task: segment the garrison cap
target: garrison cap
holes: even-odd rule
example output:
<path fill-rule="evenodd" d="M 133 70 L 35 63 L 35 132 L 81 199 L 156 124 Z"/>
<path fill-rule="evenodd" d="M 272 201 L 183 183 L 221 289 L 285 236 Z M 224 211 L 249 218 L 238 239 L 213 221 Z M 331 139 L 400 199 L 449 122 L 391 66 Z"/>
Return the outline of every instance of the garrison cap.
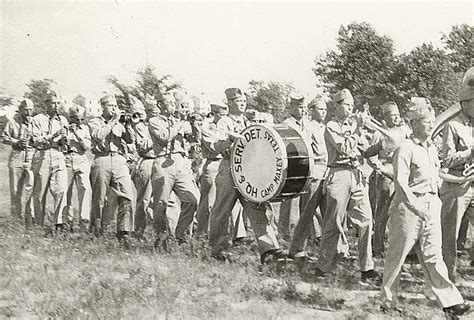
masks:
<path fill-rule="evenodd" d="M 227 88 L 225 91 L 225 93 L 227 100 L 231 100 L 239 98 L 245 96 L 244 92 L 239 88 Z"/>
<path fill-rule="evenodd" d="M 304 96 L 301 94 L 297 92 L 294 92 L 290 93 L 290 103 L 293 104 L 297 103 L 300 104 L 304 103 Z"/>
<path fill-rule="evenodd" d="M 432 115 L 434 116 L 434 110 L 432 106 L 430 101 L 426 98 L 420 97 L 412 97 L 409 104 L 407 112 L 407 116 L 409 120 L 414 120 L 424 118 L 429 116 Z"/>
<path fill-rule="evenodd" d="M 164 100 L 168 97 L 173 97 L 174 99 L 174 96 L 171 90 L 166 90 L 162 92 L 161 91 L 156 94 L 156 98 L 155 96 L 157 102 L 160 102 Z"/>
<path fill-rule="evenodd" d="M 212 112 L 215 113 L 219 113 L 217 114 L 223 113 L 227 113 L 228 111 L 228 107 L 224 105 L 218 104 L 211 104 L 210 107 Z"/>
<path fill-rule="evenodd" d="M 307 107 L 310 108 L 320 106 L 326 106 L 326 103 L 323 97 L 318 95 L 310 101 Z"/>
<path fill-rule="evenodd" d="M 337 103 L 340 102 L 345 99 L 349 99 L 353 101 L 352 102 L 354 101 L 353 97 L 349 89 L 343 89 L 339 91 L 333 96 L 333 101 Z"/>
<path fill-rule="evenodd" d="M 385 102 L 381 107 L 383 113 L 386 114 L 394 110 L 399 111 L 396 103 L 392 101 L 388 101 L 390 102 Z"/>
<path fill-rule="evenodd" d="M 85 116 L 86 109 L 80 105 L 74 104 L 69 107 L 69 116 L 75 116 L 81 119 L 83 119 Z"/>
<path fill-rule="evenodd" d="M 155 109 L 153 108 L 157 107 L 157 100 L 152 96 L 148 95 L 145 97 L 144 106 L 145 110 Z"/>
<path fill-rule="evenodd" d="M 474 98 L 474 67 L 471 67 L 466 73 L 464 76 L 459 93 L 458 98 L 459 96 L 459 101 L 463 101 L 470 100 Z"/>
<path fill-rule="evenodd" d="M 46 97 L 45 101 L 49 102 L 50 101 L 59 101 L 59 97 L 56 92 L 52 91 L 50 92 L 48 92 Z"/>
<path fill-rule="evenodd" d="M 25 98 L 21 101 L 20 106 L 21 107 L 34 107 L 34 105 L 33 101 L 27 98 Z"/>
<path fill-rule="evenodd" d="M 103 105 L 108 102 L 113 103 L 117 103 L 116 99 L 114 95 L 106 95 L 99 99 L 101 100 L 99 101 L 101 105 Z"/>

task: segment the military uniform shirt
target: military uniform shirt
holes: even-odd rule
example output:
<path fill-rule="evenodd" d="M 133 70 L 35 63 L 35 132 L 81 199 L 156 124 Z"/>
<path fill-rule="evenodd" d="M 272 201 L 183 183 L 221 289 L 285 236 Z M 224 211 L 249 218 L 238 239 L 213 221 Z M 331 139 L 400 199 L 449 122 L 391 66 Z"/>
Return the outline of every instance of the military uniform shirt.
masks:
<path fill-rule="evenodd" d="M 472 163 L 472 157 L 471 146 L 474 145 L 474 124 L 472 120 L 462 113 L 447 123 L 443 131 L 443 167 L 449 168 L 451 172 L 458 173 L 458 174 L 464 170 L 464 165 Z"/>
<path fill-rule="evenodd" d="M 153 147 L 157 156 L 162 156 L 171 154 L 175 153 L 179 153 L 186 157 L 186 152 L 184 140 L 184 136 L 179 133 L 177 129 L 173 127 L 179 120 L 172 116 L 166 117 L 162 115 L 157 115 L 159 116 L 149 119 L 149 131 L 151 138 L 153 142 Z"/>
<path fill-rule="evenodd" d="M 221 118 L 217 123 L 217 129 L 224 133 L 229 131 L 237 133 L 241 133 L 244 129 L 250 125 L 250 123 L 246 117 L 242 115 L 242 116 L 229 115 Z M 229 138 L 222 138 L 212 143 L 212 147 L 218 152 L 222 154 L 226 159 L 230 159 L 230 149 L 233 143 Z"/>
<path fill-rule="evenodd" d="M 335 167 L 343 165 L 349 165 L 355 167 L 359 166 L 362 162 L 361 154 L 358 149 L 359 143 L 362 139 L 361 135 L 355 133 L 357 126 L 357 122 L 353 119 L 349 118 L 343 122 L 335 119 L 328 122 L 326 126 L 325 135 L 326 144 L 328 156 L 328 167 Z"/>
<path fill-rule="evenodd" d="M 437 194 L 438 190 L 439 169 L 440 163 L 435 145 L 430 141 L 423 143 L 415 137 L 411 137 L 411 139 L 407 139 L 396 152 L 394 159 L 394 173 L 396 181 L 408 181 L 408 185 L 410 189 L 415 195 L 420 196 L 430 193 L 433 194 Z"/>
<path fill-rule="evenodd" d="M 139 156 L 143 158 L 155 158 L 156 156 L 155 152 L 153 148 L 153 142 L 151 138 L 149 130 L 148 125 L 143 122 L 139 122 L 134 128 L 135 134 L 136 149 Z"/>
<path fill-rule="evenodd" d="M 133 139 L 131 135 L 128 134 L 123 124 L 112 121 L 107 121 L 103 117 L 92 119 L 89 124 L 92 142 L 92 146 L 91 151 L 96 155 L 105 155 L 115 151 L 125 156 L 127 153 L 127 143 L 133 143 Z"/>
<path fill-rule="evenodd" d="M 217 127 L 215 123 L 208 123 L 210 124 L 203 125 L 202 134 L 201 146 L 201 150 L 203 158 L 216 160 L 222 158 L 222 155 L 213 148 L 213 143 L 221 139 L 226 139 L 221 132 L 217 131 Z"/>
<path fill-rule="evenodd" d="M 27 122 L 23 120 L 20 114 L 16 113 L 12 119 L 8 120 L 4 129 L 3 134 L 3 142 L 8 145 L 11 145 L 13 149 L 21 150 L 20 145 L 17 145 L 20 139 L 25 138 L 32 137 L 32 122 Z M 34 149 L 28 145 L 27 147 L 29 150 Z"/>
<path fill-rule="evenodd" d="M 76 133 L 69 131 L 67 137 L 67 146 L 68 152 L 73 152 L 79 154 L 84 154 L 86 150 L 90 149 L 91 145 L 91 138 L 89 130 L 89 127 L 83 124 L 79 124 L 81 125 L 76 126 Z"/>
<path fill-rule="evenodd" d="M 55 115 L 51 117 L 45 114 L 39 114 L 33 117 L 33 124 L 32 128 L 33 136 L 33 143 L 35 148 L 39 150 L 43 150 L 52 148 L 63 152 L 67 151 L 66 143 L 64 138 L 57 137 L 53 138 L 52 135 L 59 131 L 63 128 L 68 126 L 68 122 L 66 118 L 59 115 Z"/>

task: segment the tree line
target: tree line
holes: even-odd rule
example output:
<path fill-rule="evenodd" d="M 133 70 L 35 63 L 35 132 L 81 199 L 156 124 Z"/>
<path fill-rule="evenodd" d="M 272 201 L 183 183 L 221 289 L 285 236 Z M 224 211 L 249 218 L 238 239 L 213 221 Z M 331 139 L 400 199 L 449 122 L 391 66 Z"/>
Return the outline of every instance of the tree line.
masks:
<path fill-rule="evenodd" d="M 396 54 L 394 41 L 388 36 L 379 34 L 368 22 L 341 25 L 336 40 L 336 48 L 329 50 L 315 58 L 312 70 L 315 76 L 315 86 L 321 86 L 325 94 L 329 95 L 342 88 L 348 88 L 353 93 L 357 106 L 369 104 L 372 115 L 379 119 L 381 104 L 387 101 L 397 101 L 403 115 L 406 103 L 411 96 L 422 96 L 430 99 L 437 113 L 441 112 L 457 102 L 457 93 L 462 76 L 473 63 L 473 27 L 466 24 L 452 26 L 449 33 L 439 35 L 444 47 L 436 48 L 432 43 L 423 43 L 407 53 Z M 126 85 L 113 75 L 108 75 L 105 80 L 116 89 L 119 106 L 126 110 L 137 99 L 145 104 L 148 98 L 159 92 L 173 88 L 184 89 L 182 85 L 174 80 L 173 75 L 160 75 L 154 66 L 149 65 L 138 70 L 133 84 Z M 288 94 L 296 88 L 292 83 L 269 82 L 253 80 L 249 81 L 248 106 L 264 112 L 270 105 L 276 122 L 282 121 L 288 114 Z M 30 80 L 25 97 L 33 100 L 39 111 L 43 109 L 44 97 L 54 83 L 53 79 Z M 76 104 L 84 105 L 86 100 L 81 94 L 73 99 Z"/>

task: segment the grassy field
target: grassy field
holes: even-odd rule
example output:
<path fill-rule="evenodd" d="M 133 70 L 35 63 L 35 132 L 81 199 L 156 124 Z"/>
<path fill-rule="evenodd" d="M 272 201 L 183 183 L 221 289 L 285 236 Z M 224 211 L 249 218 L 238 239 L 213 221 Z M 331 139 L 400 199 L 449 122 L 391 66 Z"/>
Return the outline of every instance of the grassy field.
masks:
<path fill-rule="evenodd" d="M 360 284 L 356 260 L 347 260 L 336 267 L 335 273 L 324 279 L 314 278 L 311 267 L 292 264 L 285 264 L 261 267 L 254 247 L 237 247 L 233 249 L 240 254 L 236 263 L 222 263 L 210 260 L 206 241 L 192 242 L 182 245 L 172 244 L 170 253 L 154 253 L 151 242 L 137 243 L 133 250 L 125 250 L 119 246 L 112 232 L 99 240 L 87 234 L 68 234 L 58 238 L 45 238 L 39 229 L 26 233 L 22 225 L 10 218 L 6 161 L 8 149 L 0 146 L 0 175 L 5 177 L 0 188 L 0 318 L 74 318 L 109 319 L 113 318 L 138 319 L 224 318 L 236 319 L 445 319 L 444 315 L 425 286 L 419 265 L 405 265 L 402 277 L 403 294 L 399 311 L 381 312 L 377 288 Z M 474 301 L 474 276 L 463 259 L 461 268 L 462 278 L 460 289 L 467 300 Z M 377 268 L 381 271 L 383 261 L 377 261 Z M 318 251 L 313 245 L 310 250 Z"/>

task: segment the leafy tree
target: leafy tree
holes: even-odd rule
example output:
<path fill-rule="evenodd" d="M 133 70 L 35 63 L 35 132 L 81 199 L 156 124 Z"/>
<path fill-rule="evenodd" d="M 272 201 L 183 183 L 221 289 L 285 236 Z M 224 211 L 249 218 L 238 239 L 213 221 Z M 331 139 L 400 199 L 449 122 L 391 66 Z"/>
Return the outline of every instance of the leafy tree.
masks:
<path fill-rule="evenodd" d="M 397 81 L 396 85 L 398 94 L 406 101 L 411 97 L 416 96 L 426 97 L 431 101 L 433 106 L 438 113 L 453 105 L 457 100 L 457 91 L 459 87 L 459 80 L 451 65 L 449 57 L 443 50 L 434 48 L 432 44 L 424 44 L 409 52 L 411 53 L 401 55 L 396 74 Z"/>
<path fill-rule="evenodd" d="M 454 71 L 463 75 L 473 64 L 473 60 L 474 56 L 473 54 L 474 50 L 473 45 L 474 28 L 466 24 L 462 24 L 453 26 L 449 34 L 443 34 L 442 39 L 445 44 L 448 51 L 448 56 L 453 66 Z"/>
<path fill-rule="evenodd" d="M 353 94 L 356 103 L 360 105 L 367 103 L 371 106 L 371 112 L 375 115 L 380 114 L 379 106 L 385 102 L 395 98 L 396 89 L 390 81 L 396 62 L 396 58 L 394 54 L 394 45 L 392 39 L 383 35 L 379 35 L 369 23 L 354 23 L 340 27 L 337 40 L 337 50 L 331 50 L 316 58 L 313 72 L 331 93 L 347 87 Z"/>
<path fill-rule="evenodd" d="M 259 111 L 266 111 L 269 106 L 273 107 L 272 113 L 276 123 L 280 123 L 290 115 L 287 109 L 289 105 L 288 101 L 290 93 L 296 88 L 291 84 L 284 84 L 272 81 L 268 82 L 251 80 L 249 83 L 248 98 L 248 105 L 253 108 Z"/>
<path fill-rule="evenodd" d="M 32 80 L 27 84 L 28 90 L 24 95 L 25 98 L 32 100 L 35 106 L 35 113 L 39 113 L 44 111 L 46 106 L 45 105 L 45 101 L 47 97 L 52 91 L 52 85 L 57 83 L 51 79 L 43 79 L 41 80 Z"/>
<path fill-rule="evenodd" d="M 167 75 L 160 76 L 155 72 L 155 67 L 151 65 L 148 65 L 143 68 L 138 70 L 136 73 L 137 76 L 133 85 L 126 85 L 122 83 L 113 75 L 110 75 L 105 79 L 110 83 L 120 92 L 116 95 L 118 104 L 121 109 L 128 110 L 133 105 L 134 99 L 140 100 L 143 104 L 147 103 L 147 98 L 156 96 L 159 93 L 164 91 L 182 88 L 181 85 L 174 80 L 173 76 Z"/>

